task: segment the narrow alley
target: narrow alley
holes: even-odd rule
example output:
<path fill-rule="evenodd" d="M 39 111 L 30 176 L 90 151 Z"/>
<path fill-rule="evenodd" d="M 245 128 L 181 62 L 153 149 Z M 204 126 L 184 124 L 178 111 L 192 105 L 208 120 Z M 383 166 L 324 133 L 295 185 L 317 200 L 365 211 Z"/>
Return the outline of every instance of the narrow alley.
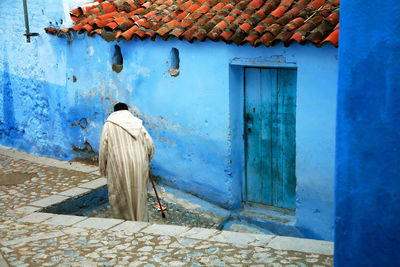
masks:
<path fill-rule="evenodd" d="M 0 191 L 0 240 L 3 266 L 58 266 L 251 266 L 333 266 L 333 242 L 249 233 L 241 233 L 202 228 L 151 223 L 126 221 L 107 218 L 92 218 L 81 216 L 52 214 L 38 211 L 44 208 L 88 192 L 105 185 L 107 181 L 98 175 L 96 167 L 41 157 L 0 146 L 0 162 L 1 166 Z M 7 179 L 10 174 L 20 178 L 11 183 Z M 161 198 L 166 194 L 161 191 Z"/>

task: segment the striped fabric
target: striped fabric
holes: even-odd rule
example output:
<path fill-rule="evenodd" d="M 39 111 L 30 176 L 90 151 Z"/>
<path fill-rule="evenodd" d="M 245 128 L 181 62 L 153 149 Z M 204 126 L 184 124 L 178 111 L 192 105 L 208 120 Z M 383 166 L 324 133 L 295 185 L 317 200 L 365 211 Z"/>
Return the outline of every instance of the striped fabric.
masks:
<path fill-rule="evenodd" d="M 135 117 L 128 110 L 122 110 L 111 113 L 102 129 L 99 152 L 99 162 L 100 174 L 106 176 L 108 185 L 110 206 L 114 217 L 127 220 L 140 221 L 147 221 L 147 193 L 149 164 L 154 153 L 154 144 L 151 137 L 142 124 L 141 120 Z"/>

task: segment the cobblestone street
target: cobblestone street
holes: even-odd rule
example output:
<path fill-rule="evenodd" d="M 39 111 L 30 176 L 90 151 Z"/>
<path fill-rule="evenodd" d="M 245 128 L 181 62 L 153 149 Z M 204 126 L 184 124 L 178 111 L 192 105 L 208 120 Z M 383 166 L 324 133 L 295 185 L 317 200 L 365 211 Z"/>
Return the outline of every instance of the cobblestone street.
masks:
<path fill-rule="evenodd" d="M 166 225 L 151 223 L 126 221 L 106 218 L 93 218 L 37 212 L 43 208 L 90 191 L 106 184 L 106 180 L 98 175 L 97 167 L 76 163 L 64 162 L 32 155 L 0 146 L 0 239 L 1 251 L 0 266 L 155 266 L 333 266 L 333 242 L 268 235 L 232 232 L 186 226 Z"/>

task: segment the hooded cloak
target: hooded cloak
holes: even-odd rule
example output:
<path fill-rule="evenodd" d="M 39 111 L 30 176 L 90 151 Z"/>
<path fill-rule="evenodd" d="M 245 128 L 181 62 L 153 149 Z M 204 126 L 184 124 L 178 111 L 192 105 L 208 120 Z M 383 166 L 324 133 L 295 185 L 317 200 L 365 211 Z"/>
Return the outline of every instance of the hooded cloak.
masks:
<path fill-rule="evenodd" d="M 127 220 L 140 221 L 147 221 L 147 198 L 148 178 L 149 164 L 155 151 L 153 140 L 143 125 L 141 120 L 135 117 L 127 110 L 121 110 L 112 113 L 104 124 L 101 136 L 99 151 L 99 162 L 100 174 L 107 177 L 107 181 L 109 193 L 109 202 L 114 217 Z"/>

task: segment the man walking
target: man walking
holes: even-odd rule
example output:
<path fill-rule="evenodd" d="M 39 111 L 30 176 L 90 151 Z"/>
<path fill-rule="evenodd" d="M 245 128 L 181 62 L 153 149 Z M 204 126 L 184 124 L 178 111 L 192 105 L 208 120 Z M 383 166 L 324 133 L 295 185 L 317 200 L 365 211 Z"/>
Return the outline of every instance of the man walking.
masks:
<path fill-rule="evenodd" d="M 108 118 L 103 127 L 100 143 L 99 152 L 99 162 L 100 174 L 107 177 L 108 188 L 109 192 L 109 202 L 114 217 L 127 220 L 140 221 L 147 221 L 147 196 L 149 165 L 155 150 L 153 140 L 142 124 L 142 121 L 131 114 L 126 103 L 119 103 L 114 106 L 114 111 Z"/>

